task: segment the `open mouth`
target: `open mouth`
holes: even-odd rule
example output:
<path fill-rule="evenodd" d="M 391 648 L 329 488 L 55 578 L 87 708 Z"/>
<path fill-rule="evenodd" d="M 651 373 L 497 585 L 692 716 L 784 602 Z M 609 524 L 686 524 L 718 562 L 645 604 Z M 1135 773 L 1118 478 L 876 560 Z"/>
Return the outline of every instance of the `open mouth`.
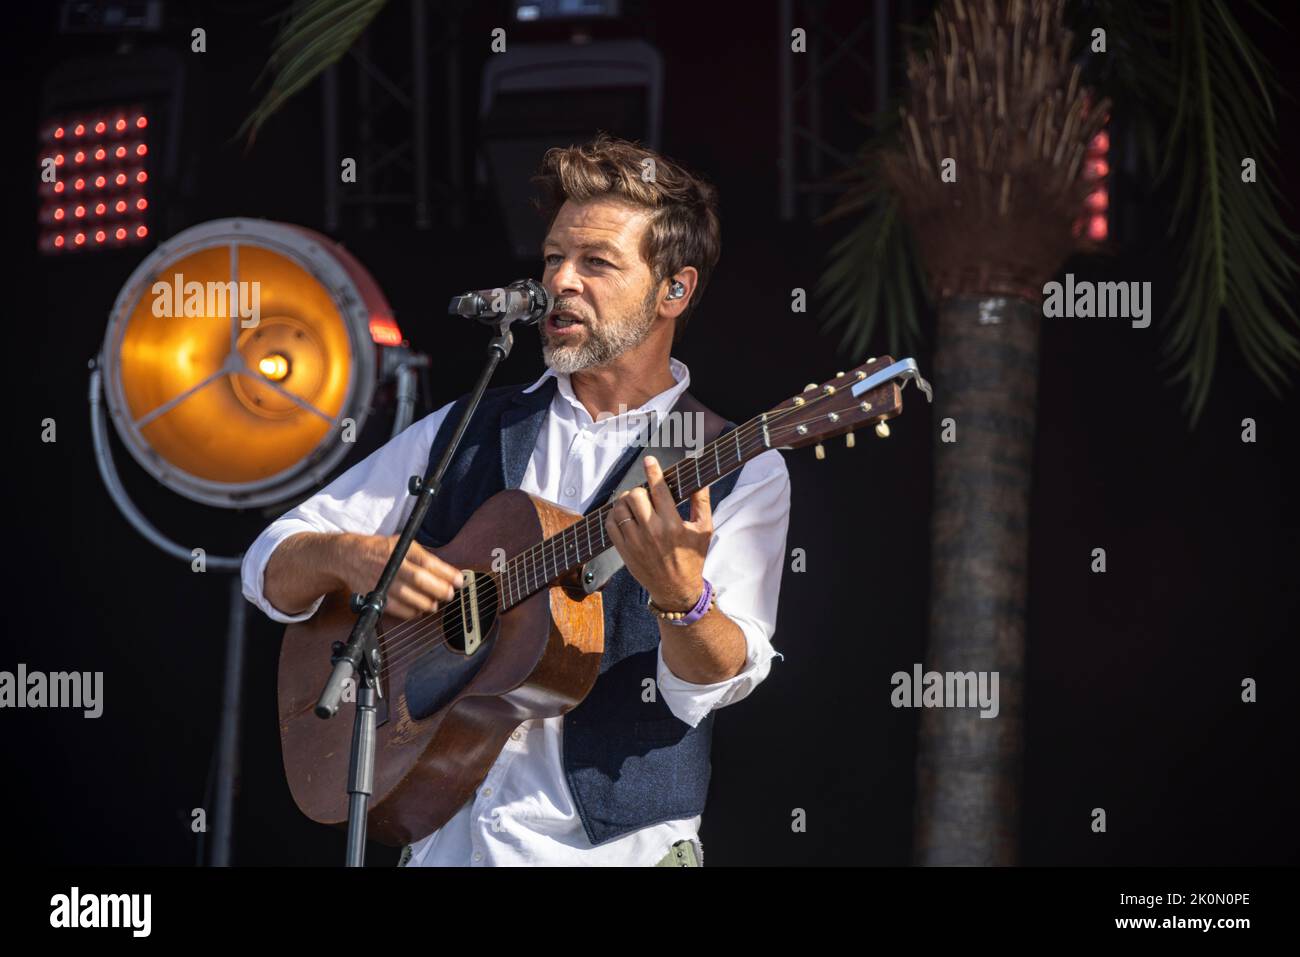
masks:
<path fill-rule="evenodd" d="M 573 313 L 561 312 L 552 315 L 548 317 L 547 322 L 548 330 L 557 333 L 561 333 L 578 328 L 583 323 Z"/>

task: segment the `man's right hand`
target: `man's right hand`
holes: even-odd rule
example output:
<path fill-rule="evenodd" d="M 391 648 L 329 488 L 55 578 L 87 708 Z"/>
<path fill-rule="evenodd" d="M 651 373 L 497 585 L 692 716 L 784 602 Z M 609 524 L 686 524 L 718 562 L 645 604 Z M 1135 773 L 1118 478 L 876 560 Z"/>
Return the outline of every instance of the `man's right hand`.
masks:
<path fill-rule="evenodd" d="M 389 590 L 385 613 L 405 619 L 435 611 L 443 602 L 453 599 L 456 591 L 464 585 L 463 575 L 458 569 L 434 555 L 417 542 L 413 541 Z M 375 586 L 398 540 L 398 535 L 385 536 L 344 533 L 338 545 L 339 563 L 337 574 L 348 593 L 368 594 Z"/>
<path fill-rule="evenodd" d="M 341 590 L 365 595 L 373 590 L 399 536 L 304 532 L 286 538 L 272 553 L 264 570 L 263 593 L 269 603 L 287 614 L 300 614 L 326 592 Z M 413 542 L 390 588 L 385 613 L 405 619 L 432 612 L 454 596 L 456 588 L 463 587 L 463 576 L 459 570 Z"/>

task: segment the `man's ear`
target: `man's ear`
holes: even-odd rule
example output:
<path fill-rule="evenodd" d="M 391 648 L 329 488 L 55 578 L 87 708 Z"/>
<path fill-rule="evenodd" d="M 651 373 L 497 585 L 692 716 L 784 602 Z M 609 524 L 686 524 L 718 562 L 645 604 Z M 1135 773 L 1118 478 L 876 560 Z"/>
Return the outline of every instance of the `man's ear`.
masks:
<path fill-rule="evenodd" d="M 661 285 L 663 291 L 660 309 L 661 313 L 675 320 L 690 301 L 698 281 L 698 271 L 693 266 L 684 266 L 666 278 Z"/>

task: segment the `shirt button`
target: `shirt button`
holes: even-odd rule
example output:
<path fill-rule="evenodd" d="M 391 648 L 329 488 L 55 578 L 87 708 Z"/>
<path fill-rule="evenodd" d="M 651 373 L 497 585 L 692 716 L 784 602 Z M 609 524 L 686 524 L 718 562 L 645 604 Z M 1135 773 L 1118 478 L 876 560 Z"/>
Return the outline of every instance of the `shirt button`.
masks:
<path fill-rule="evenodd" d="M 490 797 L 492 793 L 492 787 L 488 787 L 483 790 L 482 795 L 484 797 Z"/>
<path fill-rule="evenodd" d="M 511 738 L 518 741 L 521 737 L 521 733 L 517 730 L 511 734 Z"/>
<path fill-rule="evenodd" d="M 473 855 L 473 860 L 477 862 L 482 860 L 482 853 L 476 851 Z"/>
<path fill-rule="evenodd" d="M 572 496 L 576 494 L 576 488 L 571 486 L 564 488 L 564 494 L 567 496 Z"/>

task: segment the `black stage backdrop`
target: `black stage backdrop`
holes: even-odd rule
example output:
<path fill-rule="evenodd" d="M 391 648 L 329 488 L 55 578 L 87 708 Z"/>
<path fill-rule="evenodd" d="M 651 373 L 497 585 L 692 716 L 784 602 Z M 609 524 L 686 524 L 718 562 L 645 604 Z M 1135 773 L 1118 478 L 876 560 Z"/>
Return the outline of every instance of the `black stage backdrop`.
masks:
<path fill-rule="evenodd" d="M 1277 401 L 1251 375 L 1225 333 L 1210 406 L 1193 432 L 1157 371 L 1163 305 L 1172 299 L 1173 271 L 1156 242 L 1107 261 L 1072 264 L 1075 273 L 1154 282 L 1155 321 L 1148 331 L 1109 321 L 1045 320 L 1032 511 L 1027 731 L 1021 860 L 1027 864 L 1294 864 L 1300 847 L 1295 811 L 1297 630 L 1296 394 Z M 164 558 L 130 529 L 104 493 L 93 465 L 87 418 L 87 360 L 99 349 L 112 300 L 144 252 L 40 260 L 34 252 L 31 150 L 41 78 L 65 50 L 54 30 L 55 5 L 34 4 L 18 15 L 9 62 L 23 73 L 10 90 L 9 319 L 5 366 L 12 437 L 6 458 L 6 638 L 1 669 L 104 671 L 105 712 L 97 721 L 64 710 L 3 713 L 10 859 L 72 864 L 188 864 L 199 854 L 190 813 L 202 805 L 216 734 L 227 603 L 227 579 Z M 891 708 L 889 675 L 924 660 L 933 416 L 911 388 L 891 439 L 832 444 L 823 463 L 807 451 L 785 453 L 794 489 L 788 547 L 806 550 L 807 571 L 785 573 L 771 676 L 749 699 L 718 713 L 711 792 L 702 833 L 708 864 L 908 864 L 911 858 L 917 711 Z M 858 361 L 817 330 L 816 310 L 791 316 L 791 288 L 814 288 L 835 229 L 777 219 L 777 4 L 764 2 L 713 15 L 674 0 L 647 12 L 645 35 L 667 60 L 664 152 L 708 175 L 720 188 L 724 244 L 720 267 L 678 355 L 690 366 L 695 394 L 731 419 L 743 419 Z M 192 4 L 192 16 L 208 33 L 208 50 L 191 66 L 183 160 L 193 191 L 182 225 L 239 214 L 322 228 L 320 97 L 315 85 L 271 121 L 248 158 L 229 140 L 255 98 L 249 90 L 270 49 L 263 4 Z M 364 232 L 350 216 L 338 235 L 379 281 L 414 347 L 434 356 L 435 406 L 471 385 L 486 336 L 441 314 L 449 294 L 541 272 L 509 259 L 491 197 L 473 197 L 468 226 L 418 232 L 399 214 Z M 251 609 L 234 861 L 246 865 L 339 863 L 343 836 L 310 823 L 293 807 L 280 764 L 274 691 L 280 628 Z M 218 552 L 250 539 L 265 521 L 258 515 L 204 520 L 138 473 L 129 484 L 161 526 Z M 468 132 L 489 30 L 508 21 L 495 3 L 465 21 L 464 83 Z M 496 384 L 527 381 L 541 372 L 536 333 L 524 332 Z M 1281 32 L 1254 32 L 1292 86 L 1297 63 Z M 1296 103 L 1280 103 L 1284 173 L 1298 150 Z M 870 109 L 865 85 L 843 90 L 843 116 Z M 1090 551 L 1107 548 L 1109 572 L 1089 573 Z M 1259 703 L 1239 701 L 1244 677 L 1258 679 Z M 1107 808 L 1108 833 L 1090 831 L 1091 808 Z M 1258 421 L 1258 443 L 1239 441 L 1243 417 Z M 372 844 L 370 863 L 392 864 L 397 851 Z M 58 442 L 40 441 L 40 421 L 57 420 Z M 807 811 L 807 833 L 791 832 L 793 809 Z M 344 118 L 344 151 L 356 125 Z"/>

